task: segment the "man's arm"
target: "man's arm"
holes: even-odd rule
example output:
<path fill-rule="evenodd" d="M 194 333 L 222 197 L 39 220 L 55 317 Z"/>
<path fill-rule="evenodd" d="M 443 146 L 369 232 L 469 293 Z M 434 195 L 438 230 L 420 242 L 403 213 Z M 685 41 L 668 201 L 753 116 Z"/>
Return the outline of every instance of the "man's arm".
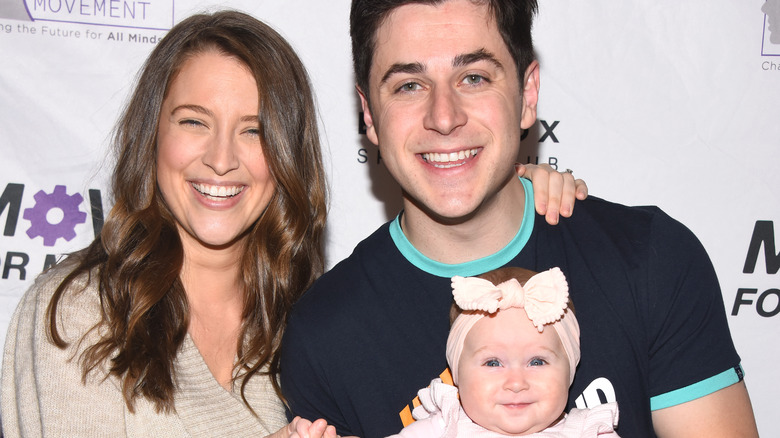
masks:
<path fill-rule="evenodd" d="M 312 352 L 316 349 L 316 342 L 311 335 L 312 326 L 316 326 L 320 323 L 309 313 L 302 316 L 300 308 L 293 310 L 284 333 L 280 357 L 280 385 L 288 406 L 288 419 L 292 420 L 293 415 L 312 420 L 322 418 L 335 427 L 338 434 L 343 435 L 352 435 L 337 402 L 333 398 L 325 377 L 320 372 L 323 366 L 317 359 L 318 352 L 312 356 Z"/>
<path fill-rule="evenodd" d="M 731 438 L 748 437 L 758 437 L 757 428 L 749 396 L 743 380 L 732 385 L 700 398 L 674 406 L 657 410 L 652 412 L 652 418 L 655 432 L 659 438 L 694 437 L 712 438 L 725 437 Z"/>

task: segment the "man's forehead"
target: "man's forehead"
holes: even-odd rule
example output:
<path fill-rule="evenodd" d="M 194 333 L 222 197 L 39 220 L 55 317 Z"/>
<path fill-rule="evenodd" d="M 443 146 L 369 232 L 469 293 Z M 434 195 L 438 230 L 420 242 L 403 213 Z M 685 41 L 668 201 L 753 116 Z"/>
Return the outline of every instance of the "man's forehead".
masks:
<path fill-rule="evenodd" d="M 438 27 L 450 27 L 462 25 L 467 22 L 471 24 L 478 24 L 486 30 L 495 27 L 495 21 L 490 13 L 487 3 L 478 3 L 467 0 L 451 0 L 433 4 L 419 3 L 408 3 L 397 7 L 388 13 L 377 28 L 375 41 L 380 44 L 382 39 L 386 40 L 390 36 L 390 32 L 413 28 L 420 28 L 425 27 L 431 29 Z"/>
<path fill-rule="evenodd" d="M 468 0 L 452 0 L 434 5 L 414 3 L 400 6 L 392 11 L 378 28 L 375 36 L 372 68 L 387 68 L 389 64 L 404 63 L 425 63 L 429 61 L 439 61 L 454 65 L 461 65 L 479 59 L 495 60 L 504 50 L 508 55 L 508 49 L 485 5 L 476 4 Z"/>

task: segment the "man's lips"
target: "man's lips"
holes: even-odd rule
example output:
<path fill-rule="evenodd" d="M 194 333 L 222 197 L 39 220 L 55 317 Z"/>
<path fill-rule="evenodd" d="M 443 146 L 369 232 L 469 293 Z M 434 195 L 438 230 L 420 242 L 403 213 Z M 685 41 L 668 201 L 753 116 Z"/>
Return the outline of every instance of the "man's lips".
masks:
<path fill-rule="evenodd" d="M 471 158 L 476 157 L 481 148 L 473 148 L 471 149 L 466 149 L 456 152 L 442 153 L 434 152 L 421 154 L 423 160 L 438 168 L 450 168 L 460 166 L 466 163 Z"/>

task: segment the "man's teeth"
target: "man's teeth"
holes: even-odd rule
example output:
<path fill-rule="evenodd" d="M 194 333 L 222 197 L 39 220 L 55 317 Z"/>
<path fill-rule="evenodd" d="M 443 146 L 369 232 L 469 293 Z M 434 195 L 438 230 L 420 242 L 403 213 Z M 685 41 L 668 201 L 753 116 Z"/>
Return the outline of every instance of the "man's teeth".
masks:
<path fill-rule="evenodd" d="M 192 186 L 199 192 L 205 196 L 211 198 L 223 198 L 232 197 L 238 194 L 243 190 L 243 186 L 220 186 L 196 183 L 192 183 Z"/>
<path fill-rule="evenodd" d="M 478 149 L 474 149 L 462 150 L 457 152 L 445 153 L 426 153 L 422 154 L 422 158 L 436 167 L 441 168 L 448 168 L 462 165 L 466 159 L 477 155 Z"/>

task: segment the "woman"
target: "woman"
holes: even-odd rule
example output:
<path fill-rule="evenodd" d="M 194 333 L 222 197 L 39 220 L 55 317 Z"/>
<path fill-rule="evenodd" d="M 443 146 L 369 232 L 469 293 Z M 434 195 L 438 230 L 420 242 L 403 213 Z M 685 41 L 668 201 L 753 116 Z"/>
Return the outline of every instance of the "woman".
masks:
<path fill-rule="evenodd" d="M 22 300 L 9 330 L 3 369 L 2 417 L 6 435 L 105 436 L 266 435 L 286 424 L 283 408 L 267 376 L 267 367 L 277 348 L 287 310 L 323 268 L 322 234 L 326 216 L 326 185 L 321 159 L 315 111 L 307 75 L 296 54 L 278 33 L 250 16 L 233 11 L 193 16 L 176 25 L 152 52 L 142 70 L 137 86 L 117 127 L 114 144 L 118 156 L 112 182 L 115 202 L 99 238 L 38 279 Z"/>
<path fill-rule="evenodd" d="M 9 327 L 3 365 L 2 416 L 5 436 L 264 436 L 278 430 L 273 436 L 335 436 L 335 430 L 321 421 L 295 420 L 288 425 L 268 370 L 278 349 L 285 318 L 292 304 L 323 270 L 322 234 L 325 225 L 327 196 L 311 88 L 301 61 L 281 36 L 260 21 L 236 11 L 189 17 L 170 30 L 153 51 L 141 71 L 136 88 L 117 127 L 114 141 L 117 157 L 112 183 L 115 202 L 98 239 L 41 276 L 23 297 Z M 562 189 L 558 175 L 549 178 L 551 197 L 563 191 L 566 202 L 573 202 L 573 177 Z M 548 168 L 535 173 L 548 188 Z"/>

